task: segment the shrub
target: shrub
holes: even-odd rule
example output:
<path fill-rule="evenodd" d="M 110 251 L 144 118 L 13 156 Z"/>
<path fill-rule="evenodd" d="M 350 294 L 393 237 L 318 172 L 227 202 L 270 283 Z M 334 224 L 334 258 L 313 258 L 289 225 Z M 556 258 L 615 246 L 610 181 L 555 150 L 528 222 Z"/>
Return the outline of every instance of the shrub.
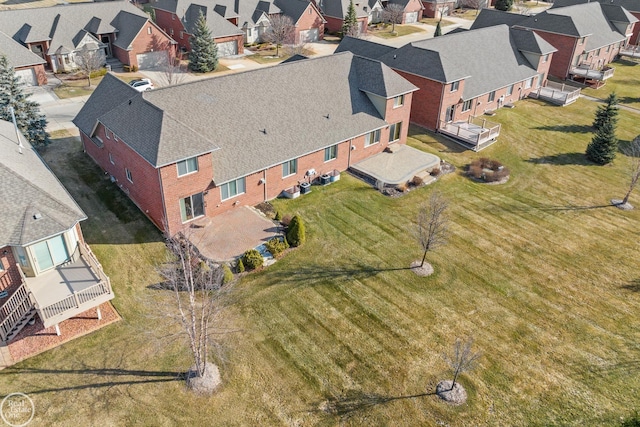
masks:
<path fill-rule="evenodd" d="M 509 176 L 509 170 L 505 167 L 499 161 L 486 158 L 481 158 L 473 161 L 467 168 L 467 175 L 475 179 L 482 180 L 489 182 L 497 182 Z"/>
<path fill-rule="evenodd" d="M 242 273 L 245 271 L 245 267 L 243 262 L 241 257 L 237 262 L 236 269 L 237 273 Z"/>
<path fill-rule="evenodd" d="M 225 263 L 222 264 L 223 277 L 222 284 L 226 284 L 232 281 L 234 276 L 229 266 Z"/>
<path fill-rule="evenodd" d="M 133 72 L 137 72 L 138 70 L 138 66 L 136 65 L 132 65 L 131 67 L 131 71 Z"/>
<path fill-rule="evenodd" d="M 260 252 L 255 249 L 251 249 L 244 252 L 242 259 L 245 267 L 251 270 L 255 269 L 263 265 L 264 260 Z"/>
<path fill-rule="evenodd" d="M 420 186 L 424 181 L 421 177 L 417 176 L 414 176 L 412 180 L 412 184 L 415 186 Z"/>
<path fill-rule="evenodd" d="M 105 68 L 101 68 L 101 69 L 94 71 L 91 73 L 90 74 L 90 78 L 95 78 L 100 77 L 106 75 L 107 71 L 107 69 Z"/>
<path fill-rule="evenodd" d="M 396 189 L 401 192 L 406 192 L 408 189 L 408 185 L 405 183 L 403 183 L 396 186 Z"/>
<path fill-rule="evenodd" d="M 275 237 L 266 242 L 265 246 L 270 253 L 276 258 L 289 247 L 289 245 L 286 239 L 282 239 L 279 237 Z"/>
<path fill-rule="evenodd" d="M 292 219 L 291 215 L 284 215 L 281 220 L 281 224 L 285 227 L 289 227 L 290 224 Z"/>
<path fill-rule="evenodd" d="M 432 176 L 436 176 L 440 175 L 441 171 L 442 170 L 438 167 L 434 167 L 430 172 L 431 177 Z"/>
<path fill-rule="evenodd" d="M 296 247 L 302 245 L 306 241 L 305 228 L 304 223 L 299 215 L 295 215 L 292 219 L 290 223 L 287 231 L 286 238 L 288 242 L 292 247 Z"/>
<path fill-rule="evenodd" d="M 277 221 L 281 221 L 282 220 L 282 216 L 279 211 L 276 211 L 274 219 Z"/>

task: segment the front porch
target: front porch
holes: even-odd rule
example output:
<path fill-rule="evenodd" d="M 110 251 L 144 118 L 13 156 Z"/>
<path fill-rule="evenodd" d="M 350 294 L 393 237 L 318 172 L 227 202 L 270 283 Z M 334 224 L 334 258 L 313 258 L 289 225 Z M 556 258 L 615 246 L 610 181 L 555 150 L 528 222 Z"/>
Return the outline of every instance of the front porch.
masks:
<path fill-rule="evenodd" d="M 564 106 L 568 105 L 576 101 L 580 95 L 580 89 L 563 83 L 559 83 L 548 81 L 545 86 L 540 87 L 537 91 L 529 93 L 529 96 L 547 101 L 557 105 Z"/>
<path fill-rule="evenodd" d="M 478 151 L 489 146 L 495 142 L 500 133 L 501 125 L 484 119 L 474 117 L 470 117 L 468 120 L 464 121 L 451 122 L 441 121 L 438 132 L 448 136 L 456 142 L 474 151 Z"/>

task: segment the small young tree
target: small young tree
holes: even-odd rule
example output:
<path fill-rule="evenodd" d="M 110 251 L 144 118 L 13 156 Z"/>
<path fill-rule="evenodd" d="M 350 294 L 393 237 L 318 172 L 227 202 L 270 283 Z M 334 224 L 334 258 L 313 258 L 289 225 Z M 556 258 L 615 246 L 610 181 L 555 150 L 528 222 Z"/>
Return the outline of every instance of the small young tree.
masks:
<path fill-rule="evenodd" d="M 40 113 L 40 108 L 38 104 L 28 99 L 30 95 L 23 92 L 23 84 L 16 75 L 13 68 L 9 65 L 8 60 L 5 55 L 0 55 L 0 119 L 11 121 L 12 119 L 10 107 L 13 107 L 18 128 L 26 137 L 33 146 L 47 146 L 50 142 L 50 137 L 46 130 L 47 123 L 45 116 Z"/>
<path fill-rule="evenodd" d="M 480 353 L 472 351 L 473 339 L 471 338 L 463 343 L 459 338 L 457 338 L 454 345 L 452 353 L 444 353 L 443 357 L 445 361 L 453 371 L 453 380 L 451 381 L 450 390 L 455 388 L 458 377 L 461 373 L 467 372 L 473 369 L 477 360 L 481 357 Z"/>
<path fill-rule="evenodd" d="M 342 36 L 358 37 L 360 32 L 359 29 L 359 24 L 357 20 L 357 16 L 353 0 L 351 0 L 348 8 L 347 13 L 344 18 L 342 28 Z"/>
<path fill-rule="evenodd" d="M 80 50 L 75 53 L 74 60 L 80 70 L 84 72 L 88 80 L 88 86 L 91 87 L 91 74 L 102 68 L 105 63 L 105 56 L 102 50 L 95 48 L 91 48 L 85 43 Z"/>
<path fill-rule="evenodd" d="M 276 57 L 279 57 L 279 46 L 287 44 L 291 44 L 294 42 L 295 28 L 293 20 L 288 16 L 279 14 L 269 17 L 270 25 L 266 32 L 262 35 L 264 40 L 275 45 L 276 47 Z"/>
<path fill-rule="evenodd" d="M 507 11 L 508 11 L 512 8 L 513 4 L 513 0 L 496 0 L 495 7 L 496 10 Z"/>
<path fill-rule="evenodd" d="M 213 338 L 222 306 L 222 298 L 225 288 L 222 287 L 223 273 L 220 267 L 208 264 L 201 260 L 195 247 L 190 240 L 179 234 L 173 237 L 165 237 L 168 250 L 168 258 L 166 263 L 157 269 L 164 280 L 164 286 L 173 293 L 175 305 L 171 311 L 175 313 L 175 320 L 182 326 L 193 361 L 193 365 L 187 376 L 187 385 L 195 392 L 205 394 L 212 393 L 220 383 L 220 378 L 217 366 L 209 362 L 209 348 L 216 343 Z"/>
<path fill-rule="evenodd" d="M 402 18 L 404 13 L 404 8 L 400 5 L 396 3 L 390 3 L 384 8 L 383 13 L 383 17 L 385 21 L 392 23 L 392 33 L 395 33 L 395 24 L 398 24 L 402 22 Z"/>
<path fill-rule="evenodd" d="M 423 269 L 425 264 L 427 253 L 446 243 L 448 235 L 448 220 L 445 214 L 448 204 L 446 200 L 439 192 L 434 192 L 430 197 L 428 204 L 421 207 L 418 213 L 415 235 L 416 239 L 423 249 L 423 256 L 421 261 L 412 263 L 412 268 Z"/>
<path fill-rule="evenodd" d="M 295 247 L 300 246 L 305 243 L 306 237 L 305 227 L 301 217 L 296 214 L 291 220 L 288 226 L 286 235 L 286 239 L 288 243 L 291 247 Z"/>
<path fill-rule="evenodd" d="M 437 37 L 442 36 L 441 21 L 442 20 L 438 21 L 437 25 L 435 30 L 434 37 Z"/>
<path fill-rule="evenodd" d="M 164 57 L 162 61 L 161 72 L 162 80 L 168 85 L 175 85 L 181 83 L 184 79 L 185 74 L 184 74 L 178 58 L 176 54 L 176 50 L 172 47 L 170 47 L 163 52 L 165 52 Z"/>
<path fill-rule="evenodd" d="M 206 73 L 215 70 L 218 64 L 218 49 L 210 30 L 207 26 L 206 19 L 201 11 L 197 21 L 194 33 L 190 38 L 191 51 L 189 55 L 189 68 L 195 72 Z"/>
<path fill-rule="evenodd" d="M 629 187 L 623 199 L 619 200 L 615 199 L 610 202 L 622 209 L 633 209 L 632 205 L 628 203 L 629 197 L 637 185 L 640 180 L 640 135 L 638 135 L 631 143 L 629 147 L 623 150 L 626 155 L 630 157 L 629 174 Z"/>

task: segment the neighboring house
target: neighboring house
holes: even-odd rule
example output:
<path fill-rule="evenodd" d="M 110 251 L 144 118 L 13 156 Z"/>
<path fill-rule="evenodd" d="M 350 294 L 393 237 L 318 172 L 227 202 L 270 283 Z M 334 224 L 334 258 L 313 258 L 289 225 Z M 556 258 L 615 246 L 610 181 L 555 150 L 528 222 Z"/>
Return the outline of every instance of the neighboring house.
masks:
<path fill-rule="evenodd" d="M 245 43 L 261 42 L 263 33 L 270 27 L 270 16 L 283 14 L 291 17 L 294 24 L 295 43 L 316 41 L 323 38 L 324 30 L 324 21 L 318 9 L 313 4 L 303 0 L 274 0 L 270 1 L 260 0 L 198 0 L 196 4 L 191 0 L 154 0 L 149 5 L 156 11 L 156 22 L 165 29 L 174 28 L 174 36 L 183 47 L 184 43 L 179 39 L 180 31 L 177 26 L 181 21 L 186 33 L 192 27 L 199 14 L 199 10 L 203 11 L 217 43 L 230 43 L 229 37 L 238 38 L 238 29 L 242 32 Z M 227 34 L 232 32 L 231 28 L 222 23 L 215 17 L 213 12 L 237 27 L 232 35 Z M 231 48 L 223 47 L 221 51 L 226 52 Z M 184 39 L 188 39 L 187 35 L 183 34 Z"/>
<path fill-rule="evenodd" d="M 326 28 L 330 31 L 336 33 L 341 31 L 351 0 L 317 0 L 317 3 L 326 21 Z M 368 24 L 380 22 L 383 20 L 382 11 L 383 13 L 383 7 L 380 0 L 354 0 L 354 6 L 359 27 L 360 34 L 366 33 Z"/>
<path fill-rule="evenodd" d="M 44 85 L 48 82 L 44 68 L 46 61 L 41 57 L 26 49 L 20 44 L 4 33 L 0 31 L 0 56 L 5 55 L 10 65 L 14 68 L 16 76 L 20 78 L 25 85 L 32 86 Z"/>
<path fill-rule="evenodd" d="M 106 58 L 115 57 L 124 64 L 144 68 L 156 66 L 165 58 L 165 52 L 173 43 L 172 39 L 150 20 L 145 13 L 127 1 L 110 1 L 108 2 L 71 4 L 40 8 L 0 11 L 0 29 L 14 40 L 46 61 L 49 68 L 55 72 L 71 71 L 76 68 L 75 56 L 86 44 L 90 49 L 101 50 Z"/>
<path fill-rule="evenodd" d="M 59 323 L 96 307 L 114 297 L 108 278 L 84 241 L 79 222 L 85 220 L 86 216 L 23 136 L 18 139 L 16 131 L 12 123 L 0 120 L 0 191 L 9 203 L 4 203 L 0 225 L 0 291 L 4 296 L 0 301 L 0 341 L 10 341 L 33 316 L 39 316 L 45 327 L 55 326 L 60 335 Z"/>
<path fill-rule="evenodd" d="M 456 6 L 456 1 L 454 0 L 451 1 L 447 0 L 423 0 L 422 2 L 424 7 L 423 14 L 424 17 L 429 18 L 441 19 L 446 16 L 449 16 Z"/>
<path fill-rule="evenodd" d="M 200 217 L 212 217 L 238 206 L 253 205 L 278 197 L 284 190 L 333 171 L 344 171 L 356 162 L 382 151 L 390 144 L 405 144 L 407 135 L 414 86 L 380 62 L 358 57 L 346 52 L 341 54 L 292 62 L 276 66 L 139 93 L 108 73 L 74 120 L 79 129 L 85 150 L 158 227 L 174 234 Z M 247 106 L 251 106 L 251 117 L 246 117 Z"/>
<path fill-rule="evenodd" d="M 636 18 L 640 20 L 640 0 L 598 0 L 603 6 L 607 6 L 613 13 L 609 12 L 608 15 L 615 14 L 621 14 L 613 8 L 624 8 Z M 579 4 L 589 3 L 591 0 L 556 0 L 553 4 L 552 8 L 564 7 Z M 630 44 L 635 46 L 640 45 L 640 24 L 635 24 L 632 35 L 629 40 Z M 608 8 L 604 8 L 605 14 Z M 609 17 L 615 19 L 615 15 Z"/>
<path fill-rule="evenodd" d="M 218 47 L 218 57 L 225 57 L 243 53 L 244 34 L 242 30 L 209 7 L 191 3 L 183 9 L 178 9 L 178 2 L 174 0 L 158 0 L 149 4 L 154 10 L 156 23 L 177 42 L 182 51 L 191 51 L 189 39 L 194 32 L 201 12 L 204 16 L 209 29 Z"/>
<path fill-rule="evenodd" d="M 533 16 L 516 19 L 514 14 L 492 10 L 482 9 L 471 29 L 485 28 L 499 23 L 533 31 L 559 50 L 554 54 L 549 74 L 558 78 L 563 79 L 570 78 L 587 82 L 601 82 L 613 76 L 613 69 L 606 66 L 616 58 L 622 47 L 626 46 L 633 33 L 634 25 L 638 20 L 622 7 L 602 5 L 595 2 L 557 8 L 553 8 Z"/>
<path fill-rule="evenodd" d="M 408 44 L 398 49 L 354 38 L 344 38 L 336 52 L 350 51 L 355 54 L 379 60 L 393 69 L 420 89 L 415 95 L 411 115 L 411 121 L 423 127 L 446 134 L 472 149 L 479 150 L 495 140 L 499 134 L 500 125 L 487 125 L 487 121 L 474 121 L 477 117 L 523 98 L 541 87 L 545 84 L 550 63 L 556 49 L 533 32 L 511 29 L 504 24 L 479 30 L 455 33 Z"/>
<path fill-rule="evenodd" d="M 386 7 L 389 5 L 394 4 L 401 6 L 403 9 L 403 16 L 400 24 L 409 24 L 418 22 L 422 19 L 424 7 L 421 0 L 388 0 L 383 2 L 383 6 Z"/>

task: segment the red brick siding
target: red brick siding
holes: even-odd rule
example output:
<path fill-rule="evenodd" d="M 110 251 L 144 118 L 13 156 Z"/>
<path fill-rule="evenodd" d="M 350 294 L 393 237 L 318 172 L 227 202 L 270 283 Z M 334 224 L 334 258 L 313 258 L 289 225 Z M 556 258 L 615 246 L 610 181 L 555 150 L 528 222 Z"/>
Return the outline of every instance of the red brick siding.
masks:
<path fill-rule="evenodd" d="M 450 99 L 441 102 L 443 84 L 438 82 L 421 77 L 398 70 L 394 70 L 399 74 L 406 79 L 419 88 L 419 90 L 413 94 L 413 99 L 410 117 L 410 121 L 428 129 L 435 130 L 438 128 L 438 115 L 442 103 L 447 105 L 457 103 L 460 97 L 463 83 L 461 81 L 461 89 L 451 94 L 447 94 Z"/>
<path fill-rule="evenodd" d="M 423 6 L 424 8 L 423 13 L 423 17 L 432 18 L 440 18 L 440 14 L 439 10 L 441 10 L 446 7 L 448 7 L 450 12 L 454 10 L 455 6 L 455 2 L 449 2 L 441 3 L 437 2 L 423 1 Z"/>
<path fill-rule="evenodd" d="M 244 37 L 242 34 L 238 34 L 240 35 L 232 36 L 215 38 L 214 40 L 217 44 L 222 43 L 230 41 L 235 41 L 238 47 L 238 54 L 242 54 L 244 51 Z"/>
<path fill-rule="evenodd" d="M 138 66 L 137 55 L 153 51 L 167 50 L 171 45 L 171 39 L 163 33 L 152 23 L 148 21 L 134 40 L 131 46 L 131 50 L 125 50 L 113 45 L 113 54 L 124 64 L 134 66 Z M 150 35 L 148 31 L 149 27 L 152 30 Z"/>
<path fill-rule="evenodd" d="M 598 69 L 612 62 L 615 58 L 619 51 L 620 44 L 616 42 L 616 44 L 601 48 L 593 51 L 587 52 L 587 57 L 585 61 L 587 64 L 591 64 L 593 69 L 594 68 Z"/>
<path fill-rule="evenodd" d="M 633 24 L 633 30 L 632 35 L 630 39 L 630 44 L 635 45 L 640 45 L 640 22 L 638 22 Z M 640 20 L 640 11 L 636 12 L 630 12 L 633 16 Z"/>
<path fill-rule="evenodd" d="M 18 268 L 16 259 L 14 258 L 12 250 L 10 246 L 6 246 L 0 249 L 0 263 L 3 268 L 0 272 L 0 291 L 6 290 L 8 294 L 12 294 L 21 282 L 21 277 Z M 3 299 L 5 302 L 7 299 Z"/>
<path fill-rule="evenodd" d="M 16 66 L 15 71 L 23 70 L 31 68 L 33 68 L 33 69 L 35 73 L 37 84 L 39 86 L 48 84 L 47 83 L 47 79 L 43 64 L 38 64 L 38 65 L 26 67 L 17 67 Z"/>
<path fill-rule="evenodd" d="M 314 28 L 318 28 L 318 34 L 319 40 L 322 40 L 324 36 L 324 25 L 322 17 L 315 8 L 310 2 L 300 18 L 296 23 L 295 30 L 295 39 L 296 43 L 300 43 L 300 31 L 308 30 Z"/>
<path fill-rule="evenodd" d="M 102 140 L 105 146 L 99 147 L 82 132 L 81 135 L 85 151 L 103 170 L 116 179 L 117 184 L 142 211 L 160 228 L 164 220 L 164 212 L 162 204 L 160 185 L 157 169 L 144 160 L 133 150 L 119 139 L 117 143 L 114 135 L 110 132 L 110 139 L 106 138 L 104 126 L 100 125 L 96 133 Z M 129 182 L 126 176 L 125 167 L 131 171 L 133 183 Z M 109 157 L 110 152 L 115 164 L 111 164 Z"/>
<path fill-rule="evenodd" d="M 423 15 L 422 8 L 423 10 L 422 2 L 419 0 L 410 0 L 404 10 L 404 12 L 402 20 L 402 24 L 406 24 L 406 15 L 407 13 L 418 12 L 418 16 L 417 21 L 419 23 L 422 18 L 422 13 Z"/>
<path fill-rule="evenodd" d="M 582 54 L 585 43 L 579 45 L 577 44 L 578 40 L 574 37 L 549 33 L 543 31 L 535 30 L 535 32 L 558 50 L 558 51 L 554 53 L 549 70 L 549 74 L 558 78 L 563 79 L 567 78 L 569 70 L 573 63 L 574 58 Z"/>
<path fill-rule="evenodd" d="M 343 19 L 325 16 L 326 23 L 325 26 L 328 31 L 332 32 L 337 33 L 341 32 L 343 23 Z M 358 18 L 358 22 L 362 22 L 361 25 L 365 33 L 367 31 L 368 21 L 367 17 Z"/>

